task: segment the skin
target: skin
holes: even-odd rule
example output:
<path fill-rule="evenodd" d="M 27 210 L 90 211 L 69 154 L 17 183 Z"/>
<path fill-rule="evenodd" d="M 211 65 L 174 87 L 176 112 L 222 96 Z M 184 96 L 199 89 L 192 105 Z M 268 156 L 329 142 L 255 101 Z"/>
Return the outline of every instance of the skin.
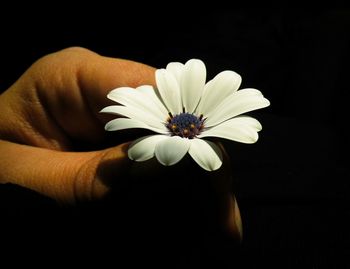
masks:
<path fill-rule="evenodd" d="M 64 204 L 73 204 L 77 202 L 104 199 L 113 187 L 110 182 L 124 176 L 140 177 L 141 173 L 145 176 L 145 165 L 153 166 L 152 175 L 160 176 L 166 170 L 156 162 L 152 161 L 141 164 L 130 161 L 127 156 L 128 143 L 123 143 L 121 138 L 116 137 L 115 143 L 121 142 L 118 146 L 106 146 L 106 133 L 103 127 L 106 122 L 111 119 L 110 115 L 103 115 L 99 113 L 102 108 L 111 104 L 105 96 L 112 89 L 123 86 L 136 87 L 142 85 L 155 85 L 155 68 L 146 65 L 126 60 L 103 57 L 87 49 L 74 47 L 50 54 L 38 60 L 7 90 L 0 97 L 0 183 L 12 183 L 33 190 Z M 217 172 L 204 174 L 212 184 L 219 210 L 219 223 L 227 233 L 240 240 L 242 235 L 241 220 L 237 203 L 230 191 L 232 182 L 228 166 L 225 160 L 223 167 Z M 87 146 L 84 151 L 74 148 L 76 140 Z"/>

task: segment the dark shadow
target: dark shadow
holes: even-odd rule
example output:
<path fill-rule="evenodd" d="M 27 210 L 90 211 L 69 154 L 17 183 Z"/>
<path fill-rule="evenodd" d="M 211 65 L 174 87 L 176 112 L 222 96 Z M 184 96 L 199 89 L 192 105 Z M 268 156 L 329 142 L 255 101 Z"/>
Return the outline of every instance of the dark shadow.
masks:
<path fill-rule="evenodd" d="M 109 161 L 101 164 L 97 172 L 99 177 L 104 179 L 111 187 L 111 192 L 106 199 L 97 203 L 84 205 L 82 211 L 87 223 L 94 222 L 95 239 L 102 238 L 109 238 L 115 244 L 117 249 L 124 249 L 123 256 L 143 257 L 154 263 L 160 260 L 166 261 L 166 265 L 173 261 L 182 261 L 188 263 L 188 258 L 192 259 L 196 250 L 200 256 L 214 246 L 220 249 L 224 242 L 233 246 L 237 243 L 234 239 L 224 232 L 221 221 L 223 209 L 219 192 L 213 189 L 213 181 L 220 181 L 221 172 L 207 172 L 200 168 L 190 157 L 186 157 L 179 163 L 170 167 L 165 167 L 159 164 L 155 158 L 145 162 L 134 162 L 126 174 L 117 176 L 106 172 L 116 165 L 116 161 Z"/>

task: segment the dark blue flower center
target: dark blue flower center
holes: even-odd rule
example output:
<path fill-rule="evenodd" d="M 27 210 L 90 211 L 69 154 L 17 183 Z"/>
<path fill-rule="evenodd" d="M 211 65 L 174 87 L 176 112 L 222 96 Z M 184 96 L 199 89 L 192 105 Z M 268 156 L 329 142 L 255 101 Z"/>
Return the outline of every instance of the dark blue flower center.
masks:
<path fill-rule="evenodd" d="M 200 134 L 204 127 L 204 123 L 205 119 L 203 119 L 203 115 L 200 115 L 200 117 L 198 117 L 192 114 L 185 112 L 179 114 L 174 116 L 170 113 L 169 112 L 169 117 L 166 124 L 167 127 L 170 131 L 173 136 L 176 135 L 182 137 L 191 139 L 195 137 Z"/>

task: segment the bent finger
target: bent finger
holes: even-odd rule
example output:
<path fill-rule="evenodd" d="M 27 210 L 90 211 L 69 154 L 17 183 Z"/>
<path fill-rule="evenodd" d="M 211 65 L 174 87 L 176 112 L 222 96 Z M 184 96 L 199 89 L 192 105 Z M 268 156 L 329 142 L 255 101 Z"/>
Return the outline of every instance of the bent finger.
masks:
<path fill-rule="evenodd" d="M 104 57 L 85 48 L 69 48 L 58 52 L 50 54 L 40 59 L 29 68 L 23 75 L 4 95 L 8 110 L 7 114 L 15 115 L 18 120 L 25 123 L 36 130 L 20 130 L 26 135 L 22 138 L 16 140 L 22 143 L 26 143 L 31 140 L 31 131 L 42 135 L 44 141 L 48 136 L 62 144 L 65 144 L 62 138 L 66 137 L 91 142 L 99 142 L 103 139 L 105 134 L 103 126 L 109 118 L 98 112 L 109 103 L 106 96 L 109 91 L 117 87 L 126 86 L 134 87 L 146 84 L 154 85 L 154 68 L 143 64 L 127 60 Z M 16 133 L 11 124 L 5 121 L 2 128 L 11 133 Z M 38 141 L 31 145 L 43 146 Z"/>

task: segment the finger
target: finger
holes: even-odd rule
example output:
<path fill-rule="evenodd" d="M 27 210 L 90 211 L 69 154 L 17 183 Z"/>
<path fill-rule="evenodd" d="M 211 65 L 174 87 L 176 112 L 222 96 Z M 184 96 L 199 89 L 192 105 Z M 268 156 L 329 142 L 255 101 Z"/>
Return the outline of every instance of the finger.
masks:
<path fill-rule="evenodd" d="M 129 161 L 126 155 L 126 145 L 122 145 L 101 151 L 81 153 L 63 152 L 23 145 L 0 140 L 0 179 L 0 183 L 10 183 L 19 185 L 23 187 L 31 189 L 44 195 L 63 203 L 70 203 L 101 198 L 108 194 L 110 187 L 105 179 L 97 173 L 100 166 L 107 161 L 113 159 L 113 166 L 108 167 L 114 171 L 114 175 L 122 176 L 123 171 L 127 169 Z M 105 173 L 111 173 L 111 171 L 105 171 Z M 113 179 L 118 180 L 118 176 Z"/>
<path fill-rule="evenodd" d="M 228 176 L 225 172 L 218 171 L 218 172 L 209 177 L 211 177 L 213 188 L 213 194 L 215 203 L 215 207 L 218 212 L 219 220 L 219 224 L 224 232 L 225 233 L 230 235 L 238 241 L 242 240 L 243 233 L 241 217 L 237 201 L 233 193 L 232 194 L 231 186 L 223 185 L 221 181 L 225 181 Z"/>
<path fill-rule="evenodd" d="M 238 241 L 241 241 L 243 236 L 242 222 L 240 212 L 237 201 L 236 200 L 234 196 L 228 193 L 224 196 L 220 198 L 221 207 L 220 205 L 221 211 L 220 213 L 221 217 L 221 221 L 224 232 L 234 238 Z"/>
<path fill-rule="evenodd" d="M 230 159 L 222 144 L 218 142 L 218 146 L 219 146 L 223 154 L 223 162 L 222 167 L 218 170 L 210 173 L 213 189 L 214 195 L 216 198 L 217 206 L 219 213 L 221 225 L 224 231 L 229 234 L 234 238 L 241 242 L 243 235 L 242 221 L 237 201 L 234 195 L 233 188 L 232 170 L 231 166 Z"/>
<path fill-rule="evenodd" d="M 52 85 L 56 86 L 54 89 L 61 98 L 72 98 L 76 97 L 75 103 L 85 102 L 83 105 L 87 106 L 98 117 L 100 116 L 99 111 L 110 102 L 105 98 L 109 91 L 115 88 L 124 86 L 135 87 L 142 85 L 155 85 L 155 68 L 132 61 L 101 56 L 89 50 L 82 48 L 75 47 L 66 49 L 43 58 L 38 67 L 47 73 L 45 79 L 40 81 L 38 85 L 39 90 L 48 95 L 45 99 L 54 103 L 58 100 L 52 100 L 52 91 L 47 91 Z M 48 65 L 54 65 L 56 68 L 47 69 Z M 66 103 L 72 103 L 72 101 Z"/>
<path fill-rule="evenodd" d="M 106 121 L 99 112 L 104 107 L 110 103 L 106 96 L 109 91 L 120 86 L 128 86 L 133 87 L 146 84 L 154 84 L 154 68 L 140 63 L 119 59 L 115 59 L 101 56 L 89 50 L 81 48 L 70 48 L 46 56 L 37 61 L 2 97 L 8 109 L 7 114 L 13 115 L 9 118 L 15 118 L 24 123 L 19 132 L 21 136 L 16 133 L 12 124 L 4 122 L 1 128 L 10 134 L 5 137 L 11 137 L 11 133 L 15 133 L 16 141 L 22 143 L 58 149 L 66 149 L 67 141 L 64 141 L 66 137 L 86 141 L 99 142 L 105 135 L 103 126 Z M 55 141 L 57 145 L 50 145 L 51 141 Z M 38 135 L 33 140 L 33 132 Z"/>

